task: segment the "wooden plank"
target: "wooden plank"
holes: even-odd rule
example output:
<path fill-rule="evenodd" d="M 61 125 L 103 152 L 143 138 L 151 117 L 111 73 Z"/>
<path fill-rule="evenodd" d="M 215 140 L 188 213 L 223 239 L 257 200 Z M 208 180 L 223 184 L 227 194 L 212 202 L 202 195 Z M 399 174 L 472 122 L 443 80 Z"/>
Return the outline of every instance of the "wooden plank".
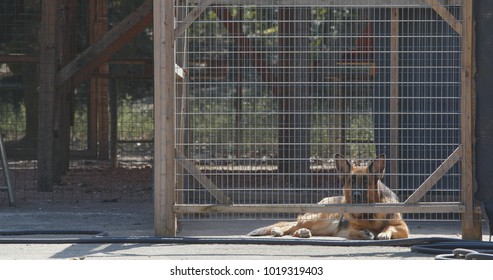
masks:
<path fill-rule="evenodd" d="M 391 142 L 390 149 L 390 186 L 399 186 L 399 183 L 397 174 L 399 173 L 398 162 L 399 155 L 398 151 L 399 137 L 399 63 L 399 8 L 391 8 L 391 52 L 390 57 L 391 61 L 390 82 L 391 97 L 390 102 L 390 138 Z"/>
<path fill-rule="evenodd" d="M 461 88 L 461 141 L 463 148 L 462 167 L 461 165 L 462 175 L 462 201 L 465 206 L 465 211 L 462 217 L 462 239 L 475 239 L 482 240 L 481 223 L 481 216 L 474 213 L 475 200 L 474 195 L 473 143 L 475 138 L 474 131 L 473 107 L 474 85 L 474 30 L 473 7 L 473 0 L 464 2 L 462 11 L 463 17 L 462 59 Z"/>
<path fill-rule="evenodd" d="M 188 77 L 188 72 L 186 68 L 188 64 L 187 46 L 188 48 L 187 39 L 188 33 L 186 29 L 180 37 L 175 37 L 175 46 L 176 50 L 175 63 L 176 85 L 176 96 L 177 102 L 176 109 L 177 113 L 176 120 L 177 130 L 176 145 L 176 150 L 180 151 L 183 154 L 187 154 L 187 147 L 183 144 L 187 141 L 186 138 L 185 128 L 187 123 L 186 108 L 186 101 Z M 182 167 L 176 164 L 177 185 L 177 189 L 184 189 L 184 186 L 188 185 L 190 177 L 186 172 L 188 172 Z M 176 0 L 176 21 L 179 22 L 183 20 L 188 14 L 188 0 Z M 184 203 L 184 195 L 183 191 L 178 191 L 176 197 L 175 203 L 180 204 Z M 177 222 L 177 230 L 181 230 L 181 223 Z M 177 219 L 181 220 L 184 215 L 177 214 Z"/>
<path fill-rule="evenodd" d="M 57 13 L 58 9 L 57 0 L 46 0 L 42 2 L 41 21 L 41 28 L 39 33 L 40 49 L 40 67 L 39 90 L 39 107 L 38 130 L 37 161 L 38 170 L 37 171 L 37 191 L 52 191 L 54 182 L 58 181 L 56 167 L 55 140 L 56 130 L 55 132 L 56 100 L 56 90 L 57 52 L 56 34 L 57 32 Z"/>
<path fill-rule="evenodd" d="M 120 85 L 120 81 L 113 79 L 109 81 L 112 89 L 109 93 L 109 110 L 110 134 L 110 141 L 109 152 L 110 166 L 113 168 L 118 168 L 119 164 L 118 159 L 118 155 L 117 151 L 118 151 L 117 145 L 118 139 L 118 131 L 117 127 L 118 123 L 118 108 L 117 93 L 121 91 Z"/>
<path fill-rule="evenodd" d="M 98 159 L 103 160 L 107 160 L 109 157 L 109 101 L 109 82 L 107 77 L 109 73 L 109 65 L 106 63 L 102 63 L 95 71 L 96 77 L 91 77 L 90 82 L 90 93 L 95 101 L 96 108 L 92 108 L 94 113 L 96 113 L 95 127 L 91 127 L 94 131 L 95 134 L 96 146 L 92 146 L 97 155 Z M 90 43 L 93 44 L 102 38 L 108 31 L 108 0 L 91 0 L 89 4 Z"/>
<path fill-rule="evenodd" d="M 70 82 L 66 82 L 61 87 L 57 87 L 58 111 L 56 118 L 58 123 L 58 140 L 55 146 L 57 157 L 57 170 L 61 175 L 65 175 L 69 168 L 70 154 L 70 148 L 71 120 L 73 120 L 74 105 L 73 98 L 74 88 Z M 77 4 L 75 0 L 58 0 L 59 10 L 57 29 L 57 38 L 58 62 L 60 66 L 65 65 L 75 57 L 76 27 Z"/>
<path fill-rule="evenodd" d="M 308 70 L 311 66 L 311 59 L 306 50 L 310 40 L 303 34 L 308 34 L 310 29 L 309 21 L 311 10 L 306 7 L 295 8 L 289 7 L 280 7 L 278 13 L 278 63 L 276 67 L 279 70 L 275 87 L 273 94 L 277 94 L 277 140 L 278 172 L 284 174 L 286 184 L 290 184 L 294 187 L 309 188 L 311 179 L 309 157 L 310 159 L 310 131 L 311 123 L 310 110 L 311 102 L 306 93 L 312 90 L 310 87 L 311 77 Z"/>
<path fill-rule="evenodd" d="M 87 150 L 89 155 L 93 158 L 97 157 L 97 145 L 98 141 L 97 124 L 97 98 L 96 94 L 92 94 L 93 90 L 93 85 L 90 85 L 90 90 L 88 104 L 87 122 L 88 132 L 88 148 Z M 75 80 L 74 83 L 75 85 Z"/>
<path fill-rule="evenodd" d="M 143 29 L 152 23 L 153 0 L 145 0 L 140 7 L 115 26 L 99 40 L 80 54 L 73 60 L 60 70 L 57 76 L 57 84 L 60 85 L 76 75 L 75 84 L 83 79 L 84 76 L 89 74 L 104 63 L 115 53 L 127 43 L 137 36 Z"/>
<path fill-rule="evenodd" d="M 200 0 L 197 4 L 197 5 L 181 22 L 175 29 L 174 34 L 175 38 L 180 37 L 191 24 L 197 19 L 214 0 Z"/>
<path fill-rule="evenodd" d="M 179 151 L 176 151 L 176 157 L 178 161 L 195 179 L 215 197 L 221 204 L 233 204 L 230 198 L 210 180 L 207 176 L 203 175 L 201 171 L 188 159 Z"/>
<path fill-rule="evenodd" d="M 426 0 L 426 3 L 430 5 L 435 12 L 442 17 L 442 19 L 446 21 L 459 35 L 463 35 L 463 28 L 461 22 L 456 19 L 454 15 L 453 15 L 448 11 L 446 7 L 445 7 L 437 0 Z"/>
<path fill-rule="evenodd" d="M 407 200 L 404 203 L 408 204 L 413 203 L 417 203 L 436 183 L 462 158 L 463 154 L 462 146 L 460 146 L 430 175 L 424 182 L 423 182 L 413 194 L 409 196 Z"/>
<path fill-rule="evenodd" d="M 303 204 L 281 205 L 272 205 L 250 204 L 246 205 L 238 204 L 230 206 L 226 205 L 175 205 L 173 210 L 177 213 L 267 213 L 352 213 L 416 213 L 460 213 L 464 212 L 464 206 L 459 203 L 428 203 L 406 204 L 401 203 L 397 204 L 379 204 L 365 205 L 343 204 Z"/>
<path fill-rule="evenodd" d="M 0 55 L 0 63 L 38 63 L 41 61 L 40 60 L 39 56 L 18 54 L 20 55 Z"/>
<path fill-rule="evenodd" d="M 346 98 L 344 98 L 344 93 L 338 88 L 334 90 L 334 94 L 336 97 L 334 101 L 334 108 L 335 112 L 334 117 L 334 136 L 333 141 L 335 145 L 334 149 L 334 153 L 338 153 L 344 155 L 346 154 L 346 145 L 347 141 L 346 134 L 346 124 L 347 122 L 345 113 L 346 103 Z"/>
<path fill-rule="evenodd" d="M 173 210 L 176 195 L 175 190 L 176 185 L 175 162 L 175 77 L 175 53 L 174 30 L 174 0 L 154 0 L 154 10 L 153 14 L 154 24 L 154 113 L 155 120 L 154 153 L 154 223 L 156 236 L 176 236 L 176 215 Z"/>

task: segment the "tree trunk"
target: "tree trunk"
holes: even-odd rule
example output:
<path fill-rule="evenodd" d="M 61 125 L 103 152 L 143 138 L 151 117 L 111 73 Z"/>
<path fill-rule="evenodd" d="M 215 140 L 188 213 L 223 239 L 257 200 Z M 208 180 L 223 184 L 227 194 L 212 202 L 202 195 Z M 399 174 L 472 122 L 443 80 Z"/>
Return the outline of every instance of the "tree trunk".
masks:
<path fill-rule="evenodd" d="M 309 161 L 310 153 L 310 135 L 311 121 L 309 112 L 311 101 L 310 94 L 310 64 L 308 50 L 308 40 L 310 25 L 308 21 L 310 14 L 310 8 L 293 7 L 279 8 L 279 66 L 277 92 L 278 98 L 279 124 L 278 147 L 279 161 L 278 166 L 280 174 L 285 174 L 290 187 L 305 187 L 310 185 L 309 181 L 310 165 Z"/>

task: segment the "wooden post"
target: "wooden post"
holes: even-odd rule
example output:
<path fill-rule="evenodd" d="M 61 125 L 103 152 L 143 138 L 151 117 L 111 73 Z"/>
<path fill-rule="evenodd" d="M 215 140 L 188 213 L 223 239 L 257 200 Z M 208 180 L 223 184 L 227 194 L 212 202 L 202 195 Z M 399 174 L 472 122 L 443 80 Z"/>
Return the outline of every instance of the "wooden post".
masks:
<path fill-rule="evenodd" d="M 154 224 L 156 236 L 176 236 L 176 216 L 173 209 L 175 202 L 175 110 L 175 69 L 174 22 L 174 0 L 153 0 L 154 40 L 154 97 L 155 133 L 154 148 L 155 152 L 154 157 Z"/>
<path fill-rule="evenodd" d="M 390 160 L 390 186 L 398 187 L 399 183 L 397 174 L 399 170 L 397 162 L 399 157 L 398 149 L 399 137 L 399 8 L 391 8 L 391 50 L 390 59 L 391 63 L 390 76 L 390 93 L 391 95 L 390 104 Z"/>
<path fill-rule="evenodd" d="M 65 174 L 69 167 L 70 151 L 70 128 L 73 122 L 73 114 L 74 110 L 73 105 L 73 94 L 74 88 L 70 79 L 69 81 L 59 86 L 57 91 L 59 91 L 57 100 L 59 109 L 59 115 L 56 116 L 59 121 L 59 140 L 56 146 L 57 152 L 60 158 L 58 164 L 57 170 L 61 176 Z M 58 62 L 63 66 L 70 62 L 75 57 L 76 27 L 76 12 L 77 4 L 75 0 L 59 0 L 59 19 L 57 35 Z"/>
<path fill-rule="evenodd" d="M 183 69 L 183 76 L 176 75 L 176 68 L 175 73 L 177 81 L 176 86 L 177 105 L 177 116 L 176 123 L 179 129 L 177 129 L 176 146 L 177 155 L 180 153 L 188 156 L 188 149 L 186 149 L 188 140 L 186 129 L 188 126 L 188 118 L 186 114 L 187 106 L 186 107 L 187 86 L 188 76 L 187 78 L 186 68 L 188 64 L 187 47 L 187 30 L 184 30 L 181 35 L 177 36 L 175 30 L 175 46 L 177 51 L 176 56 L 176 64 Z M 177 165 L 176 170 L 177 181 L 176 179 L 177 189 L 185 189 L 188 185 L 190 179 L 185 172 L 187 172 L 183 166 Z M 188 10 L 187 0 L 177 0 L 176 17 L 178 22 L 180 22 L 187 16 Z M 177 192 L 175 203 L 180 204 L 184 204 L 184 192 L 182 191 Z M 177 214 L 176 219 L 182 218 L 184 214 Z M 177 230 L 181 230 L 181 223 L 177 223 Z"/>
<path fill-rule="evenodd" d="M 108 81 L 107 77 L 109 72 L 109 67 L 106 62 L 95 71 L 96 75 L 101 73 L 101 77 L 95 77 L 90 79 L 90 106 L 88 114 L 90 135 L 89 144 L 89 149 L 92 155 L 97 154 L 99 159 L 108 159 L 109 155 L 109 122 L 108 101 L 109 97 L 108 88 Z M 106 34 L 108 30 L 108 15 L 107 0 L 90 0 L 89 5 L 90 42 L 93 44 Z"/>
<path fill-rule="evenodd" d="M 334 152 L 339 154 L 346 155 L 346 146 L 347 148 L 346 141 L 347 143 L 346 133 L 347 119 L 345 115 L 346 107 L 346 100 L 342 84 L 339 77 L 337 80 L 338 87 L 334 92 L 335 101 L 334 99 L 334 109 L 335 113 L 333 122 L 335 127 L 334 132 L 334 138 L 333 142 L 335 143 Z"/>
<path fill-rule="evenodd" d="M 57 62 L 56 37 L 57 27 L 57 13 L 58 9 L 57 0 L 46 0 L 42 2 L 42 21 L 39 35 L 40 47 L 40 64 L 39 97 L 38 140 L 37 154 L 38 164 L 37 191 L 53 191 L 53 185 L 58 179 L 56 175 L 55 140 L 58 133 L 55 126 L 56 104 L 56 84 Z"/>
<path fill-rule="evenodd" d="M 463 1 L 462 12 L 463 16 L 462 47 L 461 100 L 461 141 L 463 149 L 462 166 L 462 200 L 465 207 L 465 211 L 462 215 L 462 239 L 482 239 L 481 222 L 479 215 L 474 213 L 474 207 L 475 203 L 474 194 L 473 146 L 474 133 L 473 124 L 473 102 L 474 89 L 473 85 L 474 77 L 474 34 L 473 11 L 473 1 Z"/>
<path fill-rule="evenodd" d="M 279 70 L 277 90 L 278 98 L 278 153 L 280 161 L 278 163 L 278 172 L 285 175 L 289 183 L 296 187 L 310 187 L 310 165 L 309 161 L 310 153 L 310 133 L 311 121 L 309 112 L 311 103 L 309 83 L 311 75 L 308 69 L 310 64 L 308 53 L 304 50 L 308 44 L 307 36 L 310 26 L 308 22 L 310 14 L 310 9 L 305 7 L 280 7 L 278 16 L 279 32 L 278 46 L 279 50 Z"/>
<path fill-rule="evenodd" d="M 109 118 L 110 124 L 110 141 L 109 152 L 110 166 L 113 168 L 117 168 L 119 164 L 118 161 L 117 149 L 118 139 L 117 131 L 118 119 L 118 106 L 117 102 L 118 94 L 116 93 L 120 92 L 120 82 L 116 79 L 110 79 L 111 90 L 109 92 L 109 109 L 110 113 Z"/>

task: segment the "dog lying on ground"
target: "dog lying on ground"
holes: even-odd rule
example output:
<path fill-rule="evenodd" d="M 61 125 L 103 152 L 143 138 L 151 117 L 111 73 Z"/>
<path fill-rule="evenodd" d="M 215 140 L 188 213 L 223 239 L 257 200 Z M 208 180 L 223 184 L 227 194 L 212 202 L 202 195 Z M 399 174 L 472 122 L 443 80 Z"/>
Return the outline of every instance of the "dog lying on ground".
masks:
<path fill-rule="evenodd" d="M 291 222 L 281 222 L 251 231 L 248 236 L 257 236 L 272 235 L 278 237 L 285 235 L 291 235 L 296 237 L 307 238 L 313 236 L 334 236 L 362 240 L 377 239 L 381 240 L 405 238 L 409 238 L 409 230 L 400 213 L 306 213 L 298 217 L 297 221 Z M 385 155 L 380 155 L 367 166 L 358 166 L 352 165 L 341 154 L 335 154 L 335 160 L 337 171 L 344 175 L 340 176 L 344 183 L 344 195 L 324 198 L 318 204 L 361 204 L 384 203 L 399 203 L 397 195 L 381 181 L 385 167 Z"/>

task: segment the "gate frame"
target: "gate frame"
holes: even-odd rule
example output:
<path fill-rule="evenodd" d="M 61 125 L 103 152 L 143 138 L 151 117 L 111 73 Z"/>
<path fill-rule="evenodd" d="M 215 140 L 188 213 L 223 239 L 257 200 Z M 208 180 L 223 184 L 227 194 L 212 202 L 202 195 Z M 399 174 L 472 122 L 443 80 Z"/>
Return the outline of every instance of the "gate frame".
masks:
<path fill-rule="evenodd" d="M 175 128 L 176 120 L 175 109 L 176 79 L 184 79 L 187 72 L 185 68 L 176 64 L 175 55 L 175 38 L 180 37 L 208 6 L 214 3 L 228 4 L 229 0 L 194 0 L 197 6 L 175 27 L 175 5 L 173 0 L 153 0 L 154 42 L 154 84 L 155 132 L 154 173 L 154 219 L 156 236 L 176 236 L 178 214 L 190 213 L 276 213 L 335 212 L 353 212 L 386 213 L 393 212 L 416 213 L 461 213 L 462 239 L 481 239 L 481 210 L 476 205 L 474 197 L 473 142 L 474 138 L 474 99 L 475 95 L 474 82 L 474 37 L 473 0 L 462 0 L 462 24 L 437 0 L 414 0 L 415 4 L 428 5 L 462 37 L 461 104 L 461 144 L 425 181 L 405 202 L 396 204 L 354 205 L 333 205 L 303 204 L 281 205 L 233 205 L 227 196 L 194 166 L 193 162 L 185 158 L 181 152 L 176 149 L 176 133 Z M 458 160 L 461 160 L 462 180 L 462 202 L 440 203 L 420 203 L 419 201 Z M 178 198 L 175 192 L 177 185 L 176 168 L 184 168 L 192 175 L 222 203 L 218 205 L 191 205 L 177 204 Z M 399 5 L 406 4 L 410 1 L 397 1 L 392 6 L 392 18 L 398 20 Z M 306 0 L 301 4 L 297 1 L 289 0 L 278 0 L 275 4 L 297 5 L 307 5 Z M 368 0 L 351 0 L 348 6 L 368 5 Z M 234 4 L 255 4 L 257 0 L 235 0 Z M 374 0 L 374 6 L 388 6 L 388 0 Z M 398 25 L 392 20 L 391 33 L 398 35 Z M 396 66 L 398 62 L 398 50 L 391 57 L 391 63 Z M 392 40 L 390 48 L 398 49 L 398 40 Z M 391 87 L 392 96 L 398 96 L 398 87 Z M 310 0 L 308 2 L 328 4 L 332 1 Z M 397 104 L 391 104 L 391 110 L 398 110 Z M 398 73 L 390 77 L 397 82 Z M 399 120 L 391 120 L 391 124 L 396 126 Z M 397 136 L 393 135 L 390 140 L 396 142 Z M 391 151 L 391 156 L 396 155 L 396 151 Z M 390 168 L 396 170 L 396 165 Z M 183 163 L 179 167 L 178 162 Z"/>

